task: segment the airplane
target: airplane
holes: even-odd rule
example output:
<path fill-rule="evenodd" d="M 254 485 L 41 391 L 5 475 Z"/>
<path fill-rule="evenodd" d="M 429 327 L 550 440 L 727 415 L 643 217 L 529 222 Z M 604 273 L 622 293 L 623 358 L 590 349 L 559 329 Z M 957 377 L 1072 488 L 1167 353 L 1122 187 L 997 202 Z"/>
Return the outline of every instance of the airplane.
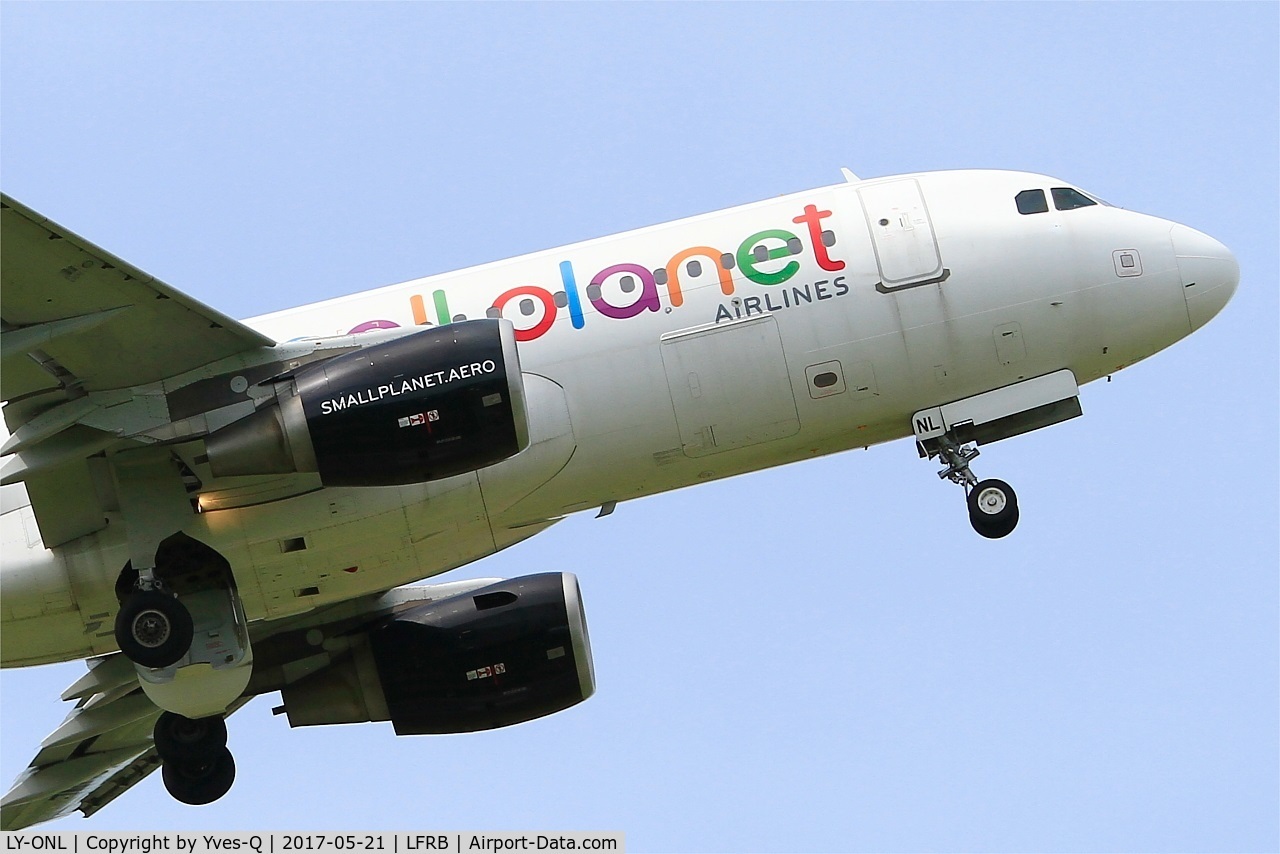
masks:
<path fill-rule="evenodd" d="M 0 368 L 5 426 L 0 458 L 0 597 L 4 668 L 88 658 L 88 672 L 61 695 L 75 706 L 0 802 L 0 828 L 14 830 L 79 811 L 88 817 L 159 767 L 168 794 L 187 805 L 209 804 L 229 791 L 236 772 L 224 720 L 254 697 L 276 692 L 291 727 L 388 720 L 398 735 L 479 731 L 544 717 L 588 699 L 596 685 L 580 585 L 571 572 L 418 584 L 512 546 L 579 512 L 611 513 L 621 502 L 760 469 L 910 437 L 920 458 L 940 465 L 939 478 L 961 486 L 971 526 L 985 539 L 1009 536 L 1021 516 L 1009 483 L 973 473 L 979 447 L 1082 415 L 1079 388 L 1156 353 L 1204 325 L 1226 306 L 1240 282 L 1237 260 L 1222 243 L 1185 225 L 1113 206 L 1065 181 L 1033 173 L 992 170 L 925 172 L 864 180 L 845 170 L 842 183 L 252 318 L 232 320 L 4 195 L 0 209 Z"/>

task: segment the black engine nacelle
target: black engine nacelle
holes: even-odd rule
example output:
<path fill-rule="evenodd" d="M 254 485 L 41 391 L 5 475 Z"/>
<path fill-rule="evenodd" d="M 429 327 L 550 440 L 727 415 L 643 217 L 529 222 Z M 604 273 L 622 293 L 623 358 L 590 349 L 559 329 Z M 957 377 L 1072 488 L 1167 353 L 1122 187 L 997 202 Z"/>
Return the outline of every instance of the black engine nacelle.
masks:
<path fill-rule="evenodd" d="M 290 726 L 301 726 L 391 720 L 398 735 L 456 733 L 490 729 L 540 718 L 582 702 L 594 692 L 594 673 L 577 577 L 568 573 L 547 573 L 508 580 L 453 597 L 416 606 L 383 622 L 355 643 L 349 656 L 280 690 Z"/>
<path fill-rule="evenodd" d="M 528 419 L 513 326 L 507 320 L 483 319 L 432 328 L 310 365 L 275 383 L 275 401 L 206 437 L 207 454 L 214 476 L 318 472 L 324 484 L 332 486 L 386 486 L 435 480 L 489 466 L 520 452 L 529 444 Z"/>

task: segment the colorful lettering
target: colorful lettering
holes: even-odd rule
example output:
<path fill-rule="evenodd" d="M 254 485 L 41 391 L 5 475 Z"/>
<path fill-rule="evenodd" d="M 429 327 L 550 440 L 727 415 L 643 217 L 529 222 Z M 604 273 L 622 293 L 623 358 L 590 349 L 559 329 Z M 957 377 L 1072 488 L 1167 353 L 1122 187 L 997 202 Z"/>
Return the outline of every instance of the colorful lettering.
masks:
<path fill-rule="evenodd" d="M 673 254 L 663 268 L 651 269 L 637 263 L 620 263 L 605 267 L 591 278 L 585 295 L 600 316 L 621 320 L 663 310 L 664 302 L 658 286 L 665 287 L 667 311 L 685 305 L 684 286 L 707 270 L 714 270 L 722 294 L 729 297 L 745 282 L 772 287 L 788 282 L 801 271 L 800 257 L 806 242 L 786 229 L 768 229 L 756 232 L 742 241 L 731 255 L 707 245 L 690 246 Z M 572 329 L 583 329 L 586 323 L 583 301 L 573 263 L 567 259 L 557 263 L 562 292 L 554 293 L 537 285 L 522 285 L 506 290 L 494 300 L 488 316 L 505 316 L 517 323 L 516 341 L 527 342 L 540 338 L 553 328 L 561 309 L 566 309 Z M 842 275 L 773 291 L 737 298 L 716 308 L 716 321 L 798 307 L 844 295 L 850 291 Z M 847 262 L 829 255 L 832 233 L 823 230 L 823 221 L 834 214 L 811 203 L 790 221 L 803 226 L 819 270 L 831 272 L 844 270 Z M 432 324 L 423 294 L 409 295 L 409 307 L 414 325 L 423 326 Z M 437 324 L 452 323 L 446 291 L 439 289 L 432 292 L 431 299 Z M 397 326 L 393 321 L 377 320 L 359 324 L 352 332 Z M 616 305 L 618 288 L 631 302 Z M 519 312 L 506 313 L 507 306 L 518 299 Z M 606 297 L 601 288 L 609 284 L 611 297 Z M 740 277 L 736 284 L 733 269 L 736 265 Z"/>
<path fill-rule="evenodd" d="M 452 319 L 450 314 L 446 295 L 443 290 L 435 290 L 433 294 L 433 301 L 438 323 L 442 325 L 450 323 Z M 418 294 L 410 295 L 410 306 L 414 325 L 430 325 L 423 297 Z"/>
<path fill-rule="evenodd" d="M 575 277 L 571 261 L 562 261 L 559 266 L 562 281 L 564 285 L 571 322 L 574 328 L 581 329 L 585 324 Z"/>
<path fill-rule="evenodd" d="M 430 324 L 426 311 L 424 301 L 421 295 L 415 294 L 410 297 L 410 305 L 413 318 L 415 325 L 421 326 Z"/>
<path fill-rule="evenodd" d="M 515 328 L 515 338 L 518 342 L 535 340 L 544 334 L 550 329 L 556 318 L 556 308 L 554 297 L 544 289 L 536 286 L 526 285 L 510 289 L 499 296 L 493 303 L 493 307 L 502 315 L 504 308 L 508 302 L 518 296 L 528 296 L 540 301 L 542 305 L 542 317 L 535 325 L 527 329 Z"/>
<path fill-rule="evenodd" d="M 845 268 L 845 261 L 831 259 L 827 253 L 827 248 L 822 239 L 822 229 L 819 220 L 832 215 L 831 211 L 819 211 L 813 203 L 805 206 L 803 215 L 793 219 L 794 223 L 807 225 L 815 257 L 822 269 L 829 271 L 837 271 Z"/>
<path fill-rule="evenodd" d="M 436 290 L 433 294 L 433 298 L 437 314 L 438 323 L 442 325 L 451 323 L 451 316 L 449 310 L 445 293 L 443 290 Z"/>
<path fill-rule="evenodd" d="M 722 291 L 725 295 L 731 295 L 734 291 L 732 276 L 724 267 L 721 261 L 721 252 L 706 246 L 700 246 L 686 249 L 672 257 L 666 268 L 668 278 L 667 287 L 670 301 L 673 308 L 683 305 L 683 296 L 679 283 L 679 271 L 682 264 L 691 258 L 701 256 L 709 259 L 717 271 Z"/>
<path fill-rule="evenodd" d="M 640 280 L 642 286 L 638 297 L 632 305 L 621 307 L 612 305 L 599 294 L 593 296 L 589 288 L 588 297 L 601 314 L 616 319 L 626 319 L 635 316 L 645 310 L 658 311 L 662 308 L 656 286 L 651 270 L 636 264 L 624 263 L 608 267 L 598 273 L 591 281 L 592 288 L 600 288 L 608 278 L 616 274 L 632 274 Z"/>
<path fill-rule="evenodd" d="M 794 234 L 780 229 L 771 229 L 754 234 L 743 241 L 736 254 L 737 263 L 746 277 L 757 284 L 766 285 L 775 285 L 786 281 L 794 276 L 800 269 L 799 263 L 793 260 L 788 262 L 775 272 L 771 273 L 756 269 L 755 264 L 789 257 L 793 254 L 790 241 L 799 240 Z M 781 240 L 784 245 L 770 248 L 764 245 L 765 240 Z M 758 260 L 754 250 L 758 246 L 764 246 L 766 258 Z"/>
<path fill-rule="evenodd" d="M 399 328 L 400 324 L 389 320 L 373 320 L 363 322 L 349 330 L 348 334 L 356 334 L 365 332 L 376 329 L 384 329 Z"/>

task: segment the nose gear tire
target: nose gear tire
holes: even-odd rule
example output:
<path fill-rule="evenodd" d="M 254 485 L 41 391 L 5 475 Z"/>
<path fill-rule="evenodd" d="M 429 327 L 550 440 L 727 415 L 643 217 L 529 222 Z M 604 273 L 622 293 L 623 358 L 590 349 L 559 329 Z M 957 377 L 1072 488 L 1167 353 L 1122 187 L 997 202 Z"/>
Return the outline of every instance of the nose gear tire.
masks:
<path fill-rule="evenodd" d="M 1019 516 L 1016 494 L 1008 484 L 998 479 L 988 479 L 979 482 L 970 490 L 967 501 L 971 524 L 977 533 L 985 537 L 995 539 L 1007 536 L 1016 526 Z"/>
<path fill-rule="evenodd" d="M 143 667 L 162 668 L 174 664 L 187 654 L 193 638 L 193 623 L 189 611 L 178 599 L 161 591 L 152 589 L 136 591 L 126 598 L 117 614 L 115 622 L 115 639 L 126 657 Z"/>

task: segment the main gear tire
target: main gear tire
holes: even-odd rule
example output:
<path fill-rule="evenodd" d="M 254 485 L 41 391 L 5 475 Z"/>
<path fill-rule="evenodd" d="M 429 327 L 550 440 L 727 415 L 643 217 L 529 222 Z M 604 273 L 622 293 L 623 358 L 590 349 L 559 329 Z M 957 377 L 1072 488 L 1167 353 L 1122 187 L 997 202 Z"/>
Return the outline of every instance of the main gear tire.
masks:
<path fill-rule="evenodd" d="M 167 711 L 158 718 L 153 731 L 154 745 L 162 761 L 179 763 L 206 760 L 215 755 L 227 745 L 227 729 L 224 717 L 215 716 L 193 719 Z"/>
<path fill-rule="evenodd" d="M 164 762 L 162 770 L 162 779 L 167 790 L 174 799 L 188 805 L 199 806 L 214 802 L 223 796 L 230 790 L 235 778 L 235 763 L 229 749 L 222 747 L 206 759 L 190 762 Z"/>
<path fill-rule="evenodd" d="M 115 638 L 122 652 L 135 663 L 148 668 L 165 668 L 181 660 L 189 650 L 194 634 L 192 618 L 187 608 L 176 598 L 161 591 L 152 589 L 135 591 L 122 604 L 115 619 Z"/>

